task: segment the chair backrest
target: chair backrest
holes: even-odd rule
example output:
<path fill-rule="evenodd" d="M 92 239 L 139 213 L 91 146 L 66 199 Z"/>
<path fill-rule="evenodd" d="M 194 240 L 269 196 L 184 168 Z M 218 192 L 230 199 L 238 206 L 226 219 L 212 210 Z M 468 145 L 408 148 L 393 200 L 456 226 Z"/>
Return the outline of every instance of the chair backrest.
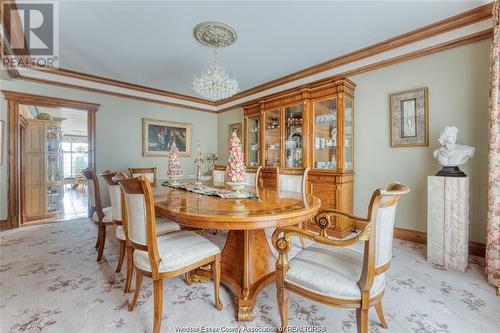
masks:
<path fill-rule="evenodd" d="M 285 172 L 281 169 L 277 168 L 278 179 L 277 180 L 277 192 L 283 191 L 294 192 L 305 194 L 306 192 L 307 175 L 308 175 L 310 168 L 306 167 L 302 173 L 291 173 Z"/>
<path fill-rule="evenodd" d="M 375 267 L 377 268 L 387 264 L 391 261 L 392 255 L 393 236 L 397 205 L 401 195 L 408 193 L 409 189 L 405 186 L 397 183 L 393 183 L 388 186 L 387 190 L 382 190 L 380 194 L 380 200 L 378 206 L 376 217 L 375 244 L 376 242 L 375 251 Z"/>
<path fill-rule="evenodd" d="M 365 243 L 365 249 L 363 267 L 363 272 L 359 283 L 362 289 L 369 290 L 373 282 L 375 275 L 383 274 L 389 267 L 392 256 L 392 252 L 393 232 L 394 228 L 397 204 L 401 196 L 409 192 L 409 188 L 396 182 L 389 185 L 387 190 L 378 189 L 373 193 L 368 210 L 368 218 L 370 225 L 369 238 Z"/>
<path fill-rule="evenodd" d="M 246 172 L 246 184 L 249 186 L 258 187 L 261 185 L 260 182 L 260 175 L 262 170 L 262 166 L 259 166 L 254 172 L 250 171 L 253 169 L 247 169 Z"/>
<path fill-rule="evenodd" d="M 109 193 L 111 206 L 112 210 L 112 216 L 115 223 L 121 224 L 122 220 L 121 193 L 121 190 L 119 184 L 115 179 L 117 174 L 120 174 L 123 178 L 128 178 L 124 173 L 120 172 L 114 172 L 106 170 L 99 175 L 104 178 L 108 186 Z"/>
<path fill-rule="evenodd" d="M 103 213 L 100 195 L 100 189 L 98 180 L 94 170 L 91 168 L 87 168 L 80 171 L 87 180 L 87 192 L 91 210 L 92 212 L 96 212 L 100 221 L 104 217 L 104 213 Z"/>
<path fill-rule="evenodd" d="M 212 179 L 214 184 L 224 184 L 225 182 L 225 180 L 226 166 L 218 165 L 214 165 L 213 171 L 212 174 Z"/>
<path fill-rule="evenodd" d="M 157 180 L 156 175 L 157 171 L 157 167 L 143 167 L 139 168 L 130 168 L 128 169 L 131 177 L 134 177 L 145 176 L 148 180 L 151 186 L 156 186 Z"/>
<path fill-rule="evenodd" d="M 123 179 L 117 179 L 123 194 L 123 209 L 122 207 L 124 230 L 126 226 L 129 244 L 137 250 L 147 251 L 150 259 L 153 275 L 153 279 L 158 273 L 159 257 L 157 244 L 156 231 L 156 225 L 153 194 L 149 180 L 143 175 L 138 177 Z"/>

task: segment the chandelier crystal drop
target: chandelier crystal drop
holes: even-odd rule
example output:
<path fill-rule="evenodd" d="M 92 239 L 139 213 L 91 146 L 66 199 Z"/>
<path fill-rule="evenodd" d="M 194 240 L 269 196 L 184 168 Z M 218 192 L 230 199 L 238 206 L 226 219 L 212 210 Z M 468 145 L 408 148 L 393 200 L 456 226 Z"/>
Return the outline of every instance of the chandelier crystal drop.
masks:
<path fill-rule="evenodd" d="M 225 67 L 217 61 L 217 49 L 214 47 L 214 59 L 209 66 L 199 77 L 195 76 L 193 82 L 193 89 L 202 97 L 215 101 L 221 100 L 232 96 L 239 91 L 239 84 L 238 80 L 229 77 L 229 75 Z"/>

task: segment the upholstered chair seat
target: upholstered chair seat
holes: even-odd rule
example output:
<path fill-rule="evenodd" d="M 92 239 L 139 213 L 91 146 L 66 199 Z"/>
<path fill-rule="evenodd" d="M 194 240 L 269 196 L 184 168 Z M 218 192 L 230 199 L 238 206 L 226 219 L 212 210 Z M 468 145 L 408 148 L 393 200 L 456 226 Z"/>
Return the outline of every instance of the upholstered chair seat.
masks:
<path fill-rule="evenodd" d="M 315 221 L 321 232 L 317 233 L 291 226 L 278 228 L 272 235 L 273 245 L 279 253 L 276 265 L 276 282 L 278 307 L 280 314 L 282 331 L 288 327 L 288 294 L 289 290 L 295 293 L 328 305 L 356 309 L 357 333 L 368 333 L 368 309 L 374 306 L 383 328 L 388 328 L 383 312 L 382 299 L 384 295 L 386 271 L 389 269 L 392 256 L 392 245 L 397 205 L 401 196 L 409 192 L 409 188 L 396 182 L 389 184 L 386 190 L 378 189 L 373 192 L 368 208 L 367 217 L 361 217 L 332 209 L 323 210 L 316 215 Z M 327 231 L 335 217 L 351 220 L 359 231 L 355 234 L 343 239 L 330 238 Z M 299 252 L 293 259 L 288 260 L 288 254 L 291 250 L 292 244 L 291 239 L 302 235 L 315 243 Z"/>
<path fill-rule="evenodd" d="M 159 236 L 157 239 L 158 245 L 158 251 L 160 258 L 160 263 L 157 271 L 161 273 L 171 272 L 193 264 L 210 256 L 214 256 L 220 253 L 220 248 L 216 245 L 205 238 L 191 231 L 184 230 Z M 150 260 L 146 251 L 135 250 L 133 256 L 135 265 L 142 270 L 151 272 Z"/>
<path fill-rule="evenodd" d="M 180 225 L 175 222 L 172 221 L 162 217 L 157 217 L 156 220 L 156 233 L 158 236 L 177 231 L 181 230 L 180 229 Z M 122 225 L 118 225 L 116 229 L 116 237 L 121 240 L 126 240 L 124 229 Z"/>
<path fill-rule="evenodd" d="M 334 247 L 322 244 L 314 244 L 301 251 L 299 254 L 289 261 L 289 268 L 285 277 L 285 281 L 290 284 L 301 288 L 322 296 L 332 297 L 341 299 L 356 300 L 361 300 L 361 292 L 357 282 L 361 277 L 364 252 L 352 247 Z M 385 274 L 375 276 L 372 288 L 370 290 L 370 297 L 375 297 L 384 290 L 385 282 Z"/>
<path fill-rule="evenodd" d="M 160 226 L 170 222 L 158 223 L 155 216 L 154 197 L 151 187 L 146 176 L 135 178 L 117 180 L 122 190 L 122 198 L 123 224 L 130 250 L 128 256 L 136 269 L 136 279 L 134 295 L 128 305 L 129 311 L 133 310 L 140 295 L 143 277 L 150 277 L 153 281 L 153 333 L 160 333 L 162 317 L 163 297 L 163 280 L 184 274 L 187 278 L 191 271 L 203 266 L 210 265 L 214 283 L 215 308 L 220 311 L 223 307 L 220 297 L 221 255 L 219 247 L 203 237 L 191 231 L 184 230 L 172 232 L 159 236 L 156 231 Z M 127 280 L 131 275 L 131 269 L 127 274 Z M 128 285 L 125 290 L 130 290 Z"/>
<path fill-rule="evenodd" d="M 104 216 L 101 222 L 104 223 L 109 223 L 109 224 L 113 223 L 112 207 L 106 207 L 102 209 Z M 97 212 L 94 212 L 93 216 L 92 217 L 93 222 L 98 223 L 100 222 L 99 219 Z"/>

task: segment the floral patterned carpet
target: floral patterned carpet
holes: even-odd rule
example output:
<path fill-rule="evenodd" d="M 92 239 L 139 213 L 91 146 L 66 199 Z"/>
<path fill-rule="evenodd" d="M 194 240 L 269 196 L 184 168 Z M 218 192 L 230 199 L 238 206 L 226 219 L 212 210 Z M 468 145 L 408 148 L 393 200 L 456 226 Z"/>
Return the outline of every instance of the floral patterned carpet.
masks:
<path fill-rule="evenodd" d="M 123 294 L 124 273 L 114 273 L 117 259 L 117 244 L 114 240 L 114 229 L 110 228 L 105 251 L 105 259 L 99 264 L 95 262 L 95 226 L 85 219 L 20 228 L 0 233 L 0 332 L 151 332 L 153 311 L 151 280 L 146 278 L 136 309 L 132 313 L 127 310 L 128 295 Z M 500 332 L 500 297 L 496 297 L 493 288 L 485 281 L 483 259 L 472 256 L 466 273 L 446 271 L 425 262 L 425 247 L 413 243 L 395 240 L 392 265 L 388 273 L 384 306 L 389 329 L 385 330 L 380 326 L 374 310 L 370 310 L 370 332 Z M 273 332 L 279 323 L 274 285 L 267 286 L 258 298 L 254 313 L 254 322 L 240 323 L 235 320 L 232 297 L 226 289 L 222 288 L 223 312 L 216 311 L 213 302 L 213 286 L 211 282 L 187 286 L 179 277 L 167 281 L 164 288 L 164 299 L 162 332 L 193 332 L 211 329 L 222 331 L 247 331 L 260 326 L 260 332 Z M 316 332 L 356 332 L 354 310 L 328 307 L 291 294 L 289 305 L 290 324 L 305 332 L 314 332 L 309 327 L 316 326 Z M 206 234 L 220 245 L 224 243 L 224 234 Z"/>

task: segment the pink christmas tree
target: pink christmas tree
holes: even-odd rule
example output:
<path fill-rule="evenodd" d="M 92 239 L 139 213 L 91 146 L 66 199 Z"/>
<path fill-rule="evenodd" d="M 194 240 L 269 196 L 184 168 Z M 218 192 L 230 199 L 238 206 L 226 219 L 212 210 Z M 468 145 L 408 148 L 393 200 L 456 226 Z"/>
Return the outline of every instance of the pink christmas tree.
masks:
<path fill-rule="evenodd" d="M 170 148 L 169 159 L 167 175 L 170 177 L 178 177 L 183 175 L 182 170 L 180 162 L 178 158 L 179 156 L 179 152 L 174 140 L 170 141 L 172 142 Z"/>
<path fill-rule="evenodd" d="M 231 136 L 228 149 L 229 149 L 229 154 L 228 165 L 226 169 L 226 181 L 233 183 L 245 183 L 246 179 L 245 166 L 244 167 L 242 148 L 240 140 L 236 134 L 236 132 L 232 132 Z"/>

